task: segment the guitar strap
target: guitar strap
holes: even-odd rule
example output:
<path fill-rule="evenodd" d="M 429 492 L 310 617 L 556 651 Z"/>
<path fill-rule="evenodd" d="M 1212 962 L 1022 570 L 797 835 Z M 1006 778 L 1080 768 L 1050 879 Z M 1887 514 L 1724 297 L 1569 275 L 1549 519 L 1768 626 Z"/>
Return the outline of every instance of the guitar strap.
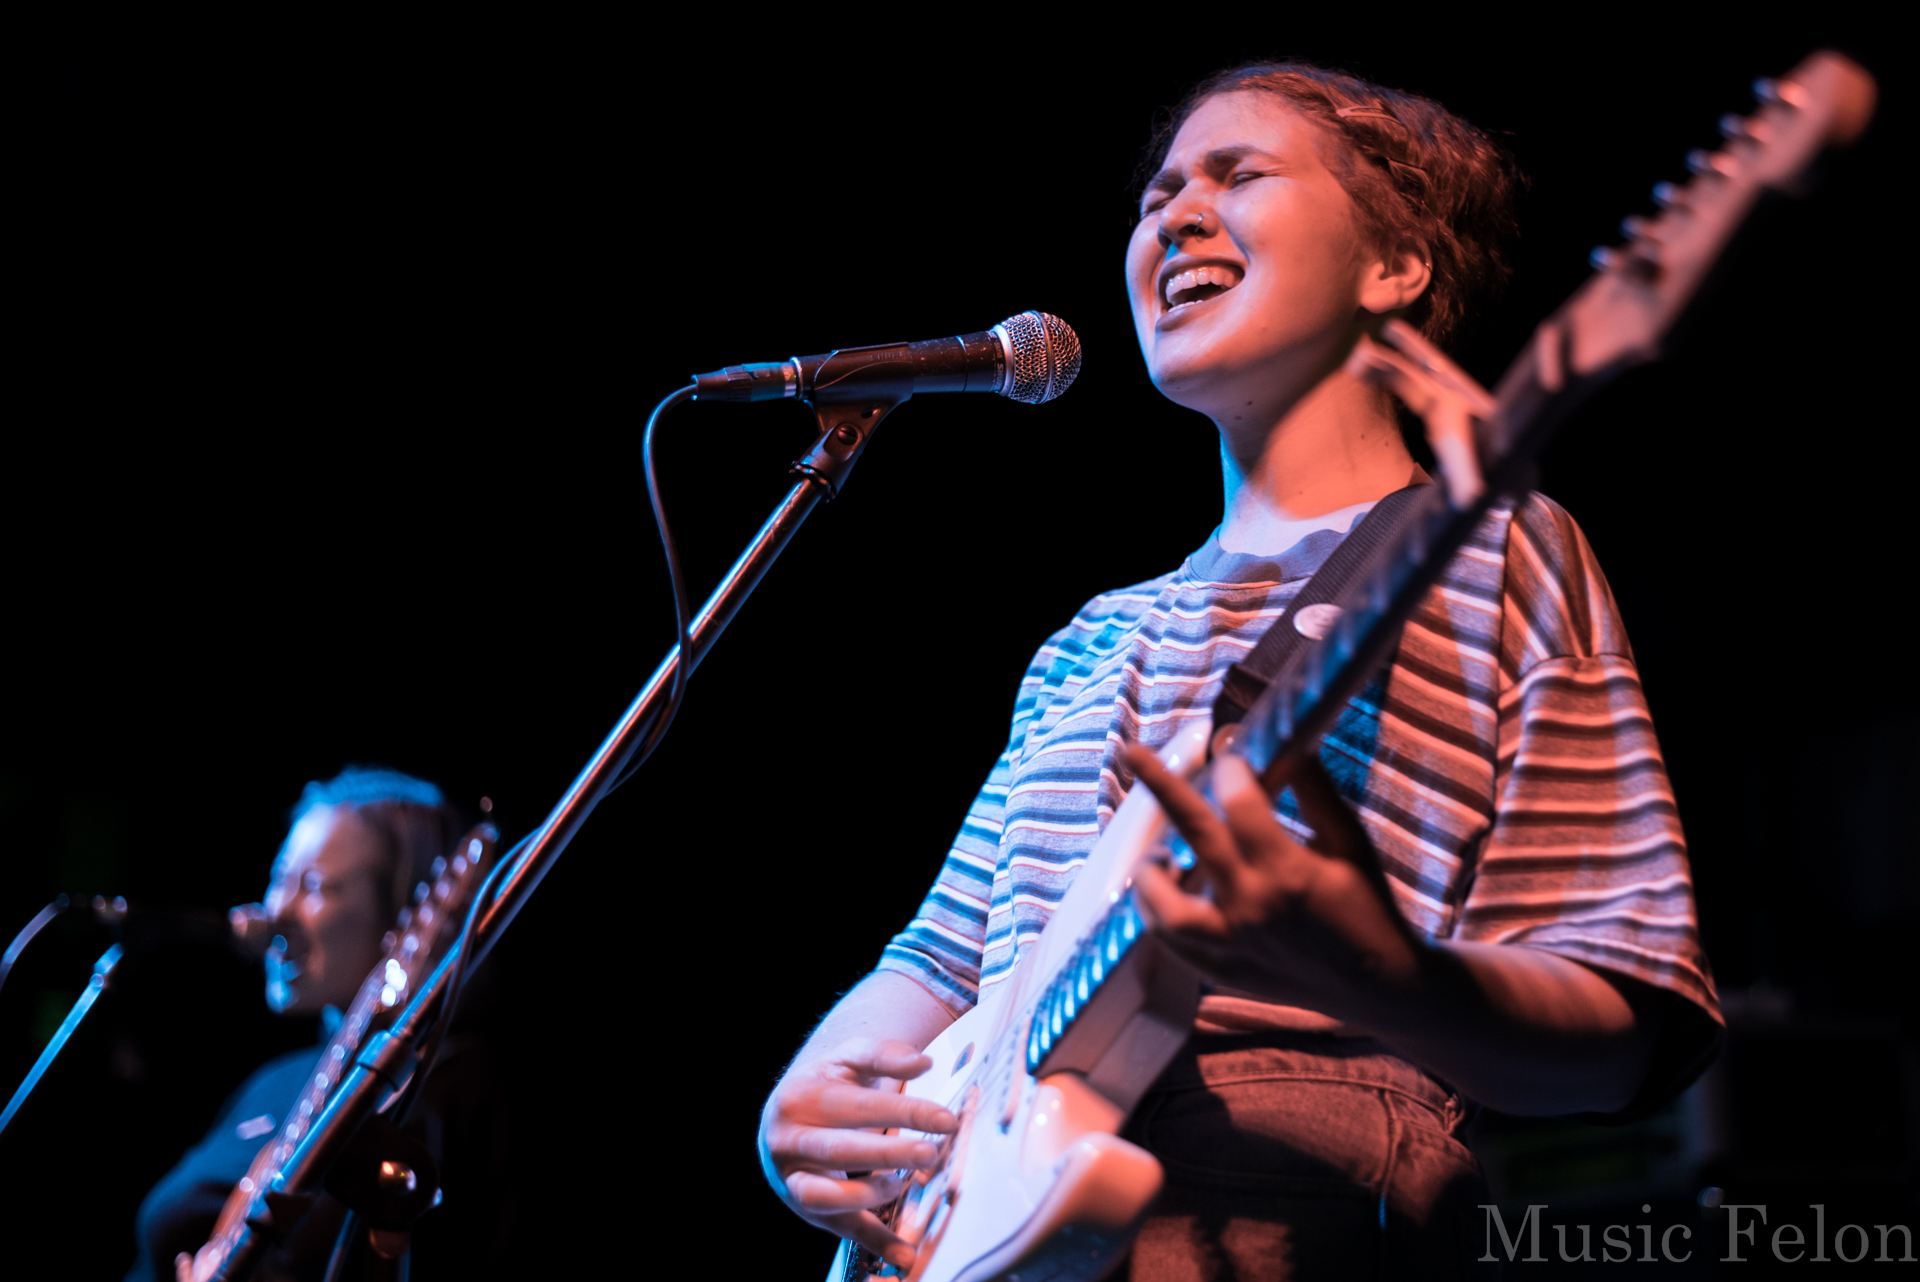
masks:
<path fill-rule="evenodd" d="M 1239 722 L 1294 653 L 1314 639 L 1300 630 L 1303 613 L 1310 606 L 1331 605 L 1344 598 L 1375 548 L 1394 537 L 1402 514 L 1422 487 L 1433 483 L 1421 471 L 1413 483 L 1380 499 L 1346 536 L 1244 659 L 1231 666 L 1212 710 L 1214 728 Z M 1325 629 L 1313 628 L 1315 636 Z"/>

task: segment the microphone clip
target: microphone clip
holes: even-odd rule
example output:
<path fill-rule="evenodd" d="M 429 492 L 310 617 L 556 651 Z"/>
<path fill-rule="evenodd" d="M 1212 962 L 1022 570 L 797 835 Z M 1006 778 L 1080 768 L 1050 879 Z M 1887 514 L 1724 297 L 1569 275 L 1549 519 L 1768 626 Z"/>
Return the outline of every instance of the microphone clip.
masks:
<path fill-rule="evenodd" d="M 794 462 L 789 471 L 822 486 L 826 500 L 835 497 L 882 420 L 914 393 L 914 371 L 907 344 L 891 344 L 871 347 L 840 349 L 829 355 L 804 381 L 801 394 L 815 414 L 821 433 L 808 453 Z"/>

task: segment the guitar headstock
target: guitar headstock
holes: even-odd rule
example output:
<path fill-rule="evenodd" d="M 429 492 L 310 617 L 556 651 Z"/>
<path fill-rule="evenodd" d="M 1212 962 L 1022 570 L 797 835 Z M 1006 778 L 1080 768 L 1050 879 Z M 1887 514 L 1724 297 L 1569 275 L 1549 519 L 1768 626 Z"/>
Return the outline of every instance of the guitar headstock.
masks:
<path fill-rule="evenodd" d="M 382 937 L 383 958 L 362 992 L 376 996 L 380 1013 L 398 1007 L 438 960 L 458 930 L 471 899 L 492 864 L 498 833 L 491 824 L 482 823 L 469 832 L 448 856 L 434 859 L 428 879 L 415 886 L 411 904 L 400 910 L 395 928 Z"/>
<path fill-rule="evenodd" d="M 1597 272 L 1547 325 L 1560 327 L 1566 363 L 1580 375 L 1655 358 L 1661 342 L 1761 193 L 1770 190 L 1797 195 L 1814 161 L 1828 148 L 1850 144 L 1866 129 L 1875 108 L 1878 90 L 1871 75 L 1843 55 L 1824 51 L 1811 55 L 1784 78 L 1755 82 L 1758 108 L 1749 116 L 1728 115 L 1720 122 L 1724 144 L 1716 151 L 1696 151 L 1687 159 L 1694 176 L 1683 184 L 1661 183 L 1653 191 L 1659 214 L 1624 220 L 1625 245 L 1595 249 L 1592 260 Z M 1545 369 L 1542 381 L 1552 390 L 1557 374 Z"/>

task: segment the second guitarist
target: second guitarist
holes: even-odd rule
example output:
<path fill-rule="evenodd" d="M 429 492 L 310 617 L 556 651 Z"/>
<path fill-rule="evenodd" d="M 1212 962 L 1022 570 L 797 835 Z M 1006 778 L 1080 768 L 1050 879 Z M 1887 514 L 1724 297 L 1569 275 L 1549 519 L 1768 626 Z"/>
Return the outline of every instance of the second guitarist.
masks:
<path fill-rule="evenodd" d="M 137 1219 L 140 1254 L 127 1282 L 152 1282 L 177 1276 L 177 1259 L 201 1248 L 234 1188 L 295 1106 L 339 1020 L 383 954 L 384 936 L 421 883 L 435 880 L 467 827 L 434 784 L 393 771 L 353 767 L 333 778 L 308 784 L 294 810 L 263 903 L 236 910 L 266 946 L 266 1001 L 277 1014 L 321 1020 L 321 1041 L 266 1063 L 233 1092 L 208 1132 L 150 1192 Z M 489 1051 L 473 1026 L 485 1003 L 467 1001 L 409 1123 L 442 1167 L 446 1201 L 420 1221 L 412 1275 L 422 1279 L 495 1277 L 513 1221 L 506 1095 Z M 324 1194 L 291 1237 L 267 1254 L 254 1277 L 321 1279 L 345 1217 L 345 1207 Z"/>

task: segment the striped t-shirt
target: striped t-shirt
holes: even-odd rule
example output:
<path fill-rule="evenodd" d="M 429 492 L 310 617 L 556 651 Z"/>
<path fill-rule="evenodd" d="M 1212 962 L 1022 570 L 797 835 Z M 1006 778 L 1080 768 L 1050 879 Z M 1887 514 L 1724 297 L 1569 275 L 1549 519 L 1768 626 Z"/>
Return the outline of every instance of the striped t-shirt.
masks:
<path fill-rule="evenodd" d="M 1578 526 L 1558 504 L 1537 494 L 1487 517 L 1407 624 L 1393 663 L 1344 709 L 1320 756 L 1376 845 L 1400 911 L 1415 931 L 1431 939 L 1528 944 L 1677 993 L 1718 1019 L 1717 997 L 1698 937 L 1685 841 L 1633 658 L 1608 586 Z M 957 1011 L 1011 972 L 1016 950 L 1036 938 L 1134 779 L 1116 757 L 1129 740 L 1159 748 L 1189 719 L 1207 717 L 1229 666 L 1244 657 L 1345 535 L 1322 529 L 1274 557 L 1226 552 L 1215 536 L 1171 574 L 1095 597 L 1035 654 L 1018 691 L 1009 741 L 974 803 L 919 914 L 886 948 L 880 967 L 912 976 Z M 1283 793 L 1277 811 L 1297 833 L 1291 793 Z"/>

